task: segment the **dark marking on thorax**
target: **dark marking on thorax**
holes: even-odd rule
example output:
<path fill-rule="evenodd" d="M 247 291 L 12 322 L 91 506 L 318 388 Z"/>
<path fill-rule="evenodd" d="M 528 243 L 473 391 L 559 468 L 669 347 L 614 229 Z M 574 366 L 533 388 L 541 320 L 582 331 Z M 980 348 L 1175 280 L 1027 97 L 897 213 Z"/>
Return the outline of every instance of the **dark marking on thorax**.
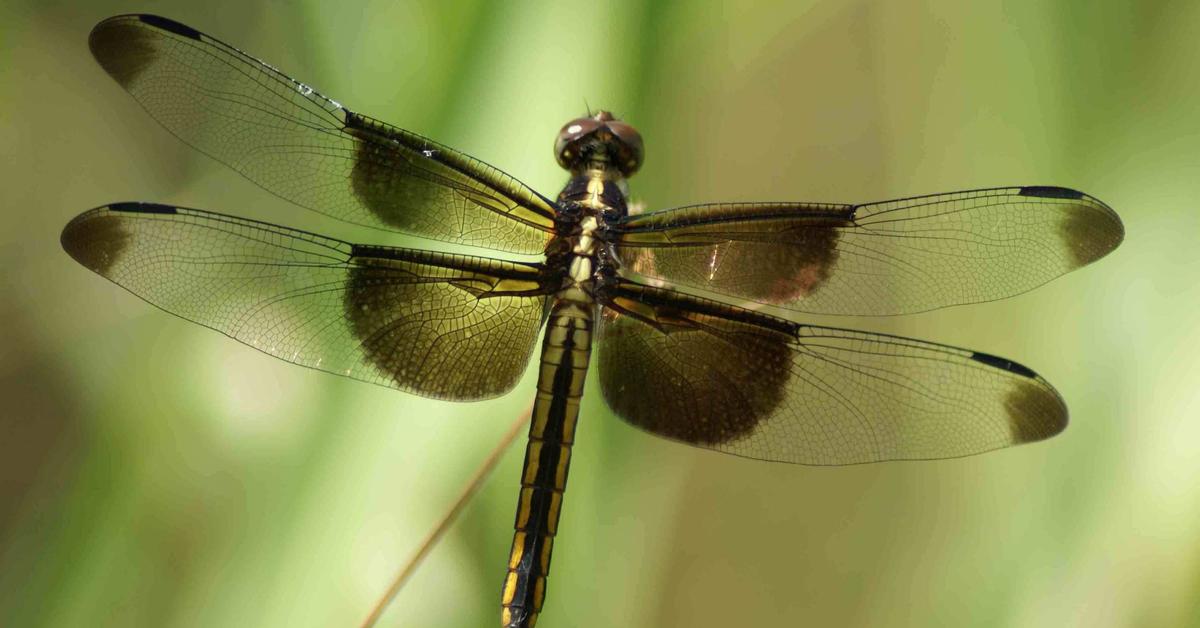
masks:
<path fill-rule="evenodd" d="M 624 180 L 617 171 L 609 169 L 593 168 L 574 173 L 558 196 L 559 203 L 572 203 L 604 215 L 610 221 L 627 215 L 628 211 Z"/>

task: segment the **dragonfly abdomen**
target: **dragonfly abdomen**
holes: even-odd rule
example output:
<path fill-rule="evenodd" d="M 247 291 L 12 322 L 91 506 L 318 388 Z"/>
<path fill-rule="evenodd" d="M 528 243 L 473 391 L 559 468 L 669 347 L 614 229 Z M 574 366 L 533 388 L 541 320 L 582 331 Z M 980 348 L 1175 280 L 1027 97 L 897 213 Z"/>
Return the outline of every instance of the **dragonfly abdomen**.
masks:
<path fill-rule="evenodd" d="M 545 596 L 546 583 L 568 472 L 571 450 L 589 361 L 594 315 L 591 303 L 561 299 L 553 307 L 544 336 L 537 390 L 521 482 L 521 491 L 514 527 L 515 533 L 502 593 L 502 625 L 508 628 L 532 628 L 535 624 Z"/>

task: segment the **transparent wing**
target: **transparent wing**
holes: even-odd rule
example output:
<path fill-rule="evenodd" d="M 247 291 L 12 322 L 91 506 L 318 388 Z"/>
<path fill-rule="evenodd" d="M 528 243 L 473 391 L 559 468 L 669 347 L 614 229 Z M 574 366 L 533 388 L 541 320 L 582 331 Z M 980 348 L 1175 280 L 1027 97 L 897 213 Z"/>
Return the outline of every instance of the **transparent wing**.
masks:
<path fill-rule="evenodd" d="M 274 194 L 303 207 L 349 222 L 440 240 L 524 254 L 541 253 L 553 229 L 554 204 L 498 169 L 422 137 L 355 113 L 274 68 L 218 40 L 166 18 L 144 15 L 114 16 L 96 25 L 89 38 L 90 49 L 103 68 L 164 127 L 188 144 L 218 160 Z"/>
<path fill-rule="evenodd" d="M 969 350 L 882 334 L 798 324 L 767 315 L 662 289 L 623 282 L 602 312 L 598 334 L 598 368 L 602 391 L 610 407 L 626 421 L 649 432 L 681 442 L 751 458 L 814 465 L 841 465 L 881 461 L 959 457 L 1047 438 L 1065 429 L 1068 409 L 1055 390 L 1033 371 L 1012 361 Z"/>
<path fill-rule="evenodd" d="M 616 248 L 628 271 L 747 300 L 810 313 L 848 315 L 884 315 L 919 312 L 947 306 L 995 300 L 1024 292 L 1107 255 L 1121 243 L 1125 229 L 1116 213 L 1097 199 L 1069 189 L 1047 187 L 1011 187 L 942 194 L 860 205 L 831 205 L 811 203 L 764 203 L 699 205 L 632 216 L 617 227 Z"/>
<path fill-rule="evenodd" d="M 484 258 L 397 248 L 354 245 L 309 233 L 213 213 L 155 204 L 125 203 L 89 210 L 69 222 L 61 236 L 62 247 L 79 263 L 168 312 L 216 330 L 268 354 L 296 364 L 439 399 L 472 400 L 495 396 L 510 390 L 524 372 L 540 326 L 546 297 L 540 283 L 540 266 Z"/>

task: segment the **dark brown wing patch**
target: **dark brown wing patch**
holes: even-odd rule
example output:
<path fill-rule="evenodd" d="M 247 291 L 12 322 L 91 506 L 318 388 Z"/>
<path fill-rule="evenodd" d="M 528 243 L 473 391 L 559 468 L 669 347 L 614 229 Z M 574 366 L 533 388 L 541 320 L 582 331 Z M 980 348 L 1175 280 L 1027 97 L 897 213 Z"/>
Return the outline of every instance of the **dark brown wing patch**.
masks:
<path fill-rule="evenodd" d="M 602 322 L 604 349 L 600 352 L 598 366 L 602 390 L 611 408 L 638 427 L 671 439 L 703 446 L 728 444 L 751 433 L 759 422 L 775 411 L 782 400 L 789 375 L 790 354 L 785 337 L 780 333 L 702 314 L 643 307 L 622 298 L 613 304 L 631 312 L 637 311 L 654 318 L 643 320 L 613 308 L 604 308 Z"/>
<path fill-rule="evenodd" d="M 837 264 L 839 228 L 849 225 L 849 214 L 845 209 L 834 206 L 761 203 L 700 206 L 661 214 L 659 222 L 653 214 L 636 217 L 630 224 L 637 228 L 621 237 L 619 247 L 623 259 L 632 271 L 646 276 L 667 278 L 683 284 L 704 287 L 766 304 L 781 305 L 810 297 L 826 284 Z"/>
<path fill-rule="evenodd" d="M 418 261 L 373 257 L 366 251 L 354 256 L 345 290 L 345 316 L 366 358 L 395 382 L 396 387 L 432 398 L 462 400 L 494 397 L 511 389 L 523 373 L 540 326 L 532 323 L 540 318 L 545 299 L 492 294 L 505 287 L 536 291 L 539 284 L 531 281 L 513 282 L 521 286 L 504 286 L 505 281 L 497 275 L 454 268 L 438 268 Z"/>
<path fill-rule="evenodd" d="M 509 177 L 483 164 L 422 137 L 348 111 L 344 133 L 354 138 L 354 157 L 350 177 L 352 191 L 357 199 L 379 222 L 400 232 L 416 234 L 440 240 L 539 254 L 549 239 L 554 210 L 545 201 Z"/>

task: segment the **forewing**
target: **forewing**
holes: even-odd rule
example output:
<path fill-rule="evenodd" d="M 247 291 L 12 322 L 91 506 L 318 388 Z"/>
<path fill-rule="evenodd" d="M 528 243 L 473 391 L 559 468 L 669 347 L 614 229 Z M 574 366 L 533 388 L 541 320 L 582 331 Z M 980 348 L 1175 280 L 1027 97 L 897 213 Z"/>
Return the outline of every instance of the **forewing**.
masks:
<path fill-rule="evenodd" d="M 440 240 L 524 254 L 541 253 L 553 229 L 554 206 L 550 201 L 493 167 L 420 136 L 355 113 L 274 68 L 222 42 L 176 22 L 156 16 L 130 15 L 107 19 L 94 28 L 88 41 L 96 59 L 156 120 L 183 141 L 223 163 L 269 191 L 295 204 L 348 222 Z"/>
<path fill-rule="evenodd" d="M 1097 199 L 1069 189 L 1045 187 L 1012 187 L 960 192 L 858 205 L 832 205 L 813 203 L 767 203 L 699 205 L 632 216 L 616 228 L 617 252 L 628 271 L 751 301 L 810 313 L 848 315 L 886 315 L 919 312 L 952 305 L 989 301 L 1022 293 L 1100 258 L 1116 248 L 1124 237 L 1123 226 L 1117 214 Z"/>
<path fill-rule="evenodd" d="M 166 311 L 221 332 L 259 350 L 293 363 L 438 399 L 471 400 L 492 397 L 510 390 L 524 373 L 540 325 L 545 301 L 538 265 L 399 248 L 359 246 L 313 234 L 209 212 L 153 204 L 125 203 L 90 210 L 70 221 L 60 237 L 65 250 L 79 263 Z"/>
<path fill-rule="evenodd" d="M 625 283 L 614 292 L 601 317 L 598 336 L 598 371 L 605 400 L 619 416 L 636 426 L 666 438 L 750 458 L 814 465 L 841 465 L 881 461 L 960 457 L 1054 436 L 1067 426 L 1067 409 L 1056 391 L 1034 372 L 1017 363 L 983 353 L 895 336 L 801 324 L 667 290 Z"/>

